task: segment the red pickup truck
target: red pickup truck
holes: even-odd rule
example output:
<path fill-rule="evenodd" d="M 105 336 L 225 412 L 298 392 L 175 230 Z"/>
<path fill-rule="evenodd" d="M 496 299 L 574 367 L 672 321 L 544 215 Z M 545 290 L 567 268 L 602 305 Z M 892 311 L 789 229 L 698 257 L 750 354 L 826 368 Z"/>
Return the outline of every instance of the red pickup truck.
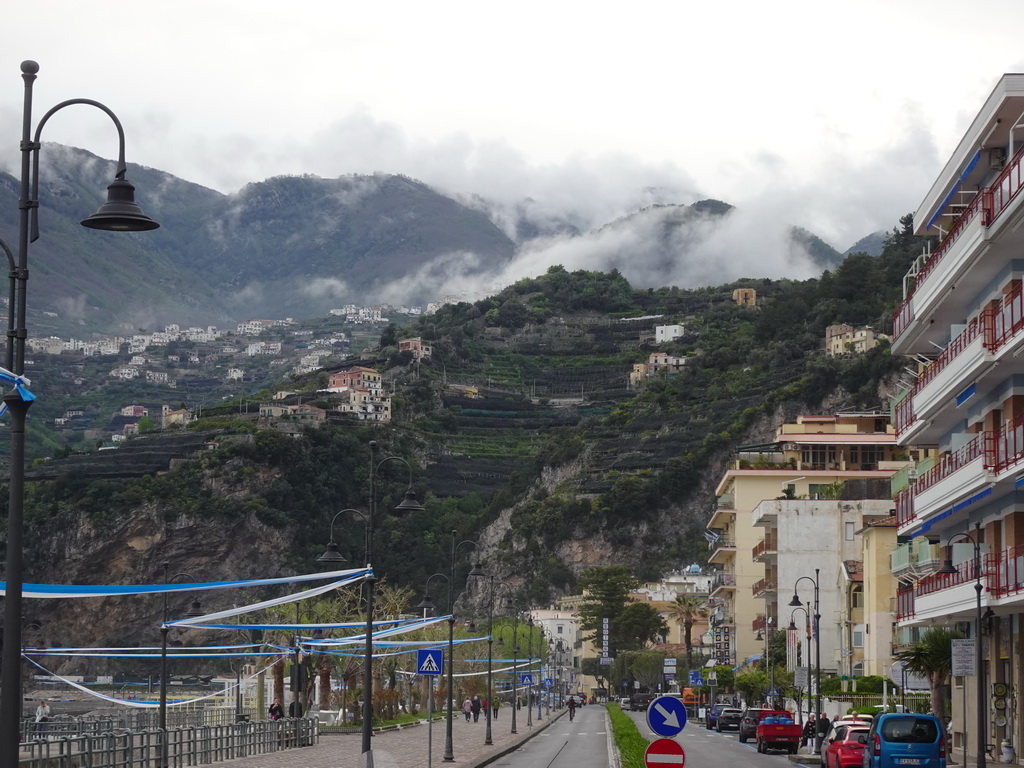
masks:
<path fill-rule="evenodd" d="M 786 750 L 790 754 L 796 754 L 802 737 L 802 726 L 794 721 L 791 714 L 783 710 L 763 710 L 760 715 L 756 731 L 756 744 L 758 753 L 765 753 L 771 749 Z"/>

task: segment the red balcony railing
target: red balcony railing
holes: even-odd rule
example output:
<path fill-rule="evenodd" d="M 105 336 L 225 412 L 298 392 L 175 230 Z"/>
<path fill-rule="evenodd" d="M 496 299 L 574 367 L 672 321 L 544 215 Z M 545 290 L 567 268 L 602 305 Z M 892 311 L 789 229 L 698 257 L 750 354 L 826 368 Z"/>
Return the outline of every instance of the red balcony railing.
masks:
<path fill-rule="evenodd" d="M 984 454 L 985 441 L 982 434 L 975 436 L 972 440 L 954 452 L 942 455 L 936 464 L 918 479 L 915 489 L 915 493 L 920 493 L 949 476 Z M 986 458 L 985 467 L 990 466 L 990 461 Z"/>
<path fill-rule="evenodd" d="M 897 621 L 914 617 L 915 615 L 915 591 L 913 587 L 899 586 L 897 594 L 897 606 L 896 615 Z"/>
<path fill-rule="evenodd" d="M 763 615 L 754 619 L 752 623 L 752 632 L 758 632 L 765 631 L 767 627 L 767 617 Z"/>
<path fill-rule="evenodd" d="M 916 416 L 913 408 L 914 392 L 912 388 L 902 400 L 897 403 L 894 409 L 894 421 L 897 435 L 901 435 L 907 429 L 916 421 Z"/>
<path fill-rule="evenodd" d="M 760 541 L 752 548 L 752 559 L 756 561 L 759 557 L 767 552 L 774 552 L 776 549 L 776 543 L 774 538 Z"/>
<path fill-rule="evenodd" d="M 752 591 L 755 597 L 761 594 L 766 593 L 775 592 L 777 588 L 776 581 L 765 578 L 754 583 L 752 587 Z"/>
<path fill-rule="evenodd" d="M 1004 297 L 998 308 L 987 310 L 985 314 L 990 316 L 990 338 L 986 339 L 986 344 L 990 350 L 995 351 L 1008 342 L 1024 327 L 1024 300 L 1021 287 L 1019 283 L 1012 292 Z"/>
<path fill-rule="evenodd" d="M 943 351 L 922 373 L 914 384 L 912 394 L 920 391 L 954 360 L 980 335 L 986 330 L 986 322 L 991 323 L 991 318 L 983 314 L 980 320 L 976 318 L 970 320 L 965 330 L 949 343 Z"/>
<path fill-rule="evenodd" d="M 898 528 L 910 523 L 916 517 L 913 500 L 912 485 L 896 494 L 895 501 Z"/>
<path fill-rule="evenodd" d="M 1002 551 L 990 559 L 991 565 L 989 569 L 990 577 L 989 591 L 995 596 L 1000 597 L 1018 594 L 1024 591 L 1024 545 L 1019 545 Z"/>
<path fill-rule="evenodd" d="M 1024 413 L 1015 419 L 1012 423 L 1004 425 L 994 433 L 986 433 L 988 445 L 986 451 L 990 456 L 986 463 L 994 467 L 997 472 L 1003 471 L 1019 463 L 1024 457 Z"/>
<path fill-rule="evenodd" d="M 961 585 L 975 582 L 977 571 L 974 559 L 972 558 L 958 564 L 956 573 L 948 574 L 935 573 L 922 579 L 918 584 L 917 591 L 917 596 L 923 596 Z M 989 570 L 988 557 L 982 557 L 982 579 L 984 584 L 987 580 L 986 576 Z"/>
<path fill-rule="evenodd" d="M 965 211 L 960 215 L 936 250 L 930 256 L 918 272 L 906 298 L 894 315 L 894 337 L 898 338 L 906 329 L 913 319 L 913 312 L 910 308 L 910 302 L 915 292 L 919 288 L 971 222 L 980 216 L 982 226 L 990 226 L 1018 195 L 1024 185 L 1024 168 L 1022 164 L 1024 150 L 1020 150 L 1014 157 L 991 186 L 980 191 Z"/>

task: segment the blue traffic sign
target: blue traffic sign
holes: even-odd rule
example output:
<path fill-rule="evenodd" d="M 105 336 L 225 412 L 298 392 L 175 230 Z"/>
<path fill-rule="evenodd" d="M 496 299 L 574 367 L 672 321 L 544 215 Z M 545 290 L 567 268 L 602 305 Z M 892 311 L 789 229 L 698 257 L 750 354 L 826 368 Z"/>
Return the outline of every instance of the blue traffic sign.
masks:
<path fill-rule="evenodd" d="M 545 678 L 544 681 L 544 686 L 547 688 L 551 688 L 553 684 L 553 682 L 551 678 Z"/>
<path fill-rule="evenodd" d="M 533 681 L 532 674 L 526 673 L 521 675 L 521 685 L 526 686 L 533 686 Z"/>
<path fill-rule="evenodd" d="M 697 687 L 702 687 L 706 685 L 705 681 L 698 677 L 694 684 Z"/>
<path fill-rule="evenodd" d="M 417 673 L 425 675 L 441 675 L 443 671 L 443 651 L 438 649 L 432 650 L 417 650 Z"/>
<path fill-rule="evenodd" d="M 699 670 L 689 670 L 689 681 L 691 686 L 695 686 L 704 685 L 700 682 L 701 671 Z"/>
<path fill-rule="evenodd" d="M 674 737 L 682 731 L 687 721 L 687 712 L 683 701 L 675 695 L 664 695 L 656 698 L 651 702 L 647 710 L 647 722 L 650 729 L 659 736 L 670 738 Z"/>

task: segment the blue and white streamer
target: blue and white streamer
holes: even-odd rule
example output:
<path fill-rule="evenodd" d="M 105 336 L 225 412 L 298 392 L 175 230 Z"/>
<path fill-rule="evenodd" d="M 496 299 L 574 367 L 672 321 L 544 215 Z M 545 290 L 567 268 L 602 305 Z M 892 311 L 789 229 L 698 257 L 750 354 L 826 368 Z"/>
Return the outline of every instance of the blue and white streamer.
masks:
<path fill-rule="evenodd" d="M 69 598 L 188 592 L 306 582 L 340 578 L 352 580 L 366 576 L 372 576 L 372 569 L 365 568 L 282 577 L 218 582 L 203 582 L 197 583 L 181 582 L 145 585 L 62 585 L 25 583 L 22 590 L 24 598 Z M 0 582 L 0 596 L 6 593 L 6 582 Z"/>
<path fill-rule="evenodd" d="M 27 387 L 31 385 L 31 381 L 26 377 L 17 375 L 6 369 L 0 366 L 0 381 L 5 381 L 13 384 L 22 400 L 26 402 L 30 402 L 36 399 L 35 395 L 30 392 Z M 0 417 L 8 410 L 7 403 L 0 402 Z"/>

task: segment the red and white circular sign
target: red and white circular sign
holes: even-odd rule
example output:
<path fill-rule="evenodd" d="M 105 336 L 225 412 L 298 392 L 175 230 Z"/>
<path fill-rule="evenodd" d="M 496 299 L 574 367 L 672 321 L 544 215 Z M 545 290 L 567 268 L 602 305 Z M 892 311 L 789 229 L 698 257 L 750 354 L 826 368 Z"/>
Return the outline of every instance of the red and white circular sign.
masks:
<path fill-rule="evenodd" d="M 685 764 L 685 752 L 680 744 L 670 739 L 662 738 L 651 743 L 645 752 L 645 767 L 650 768 L 664 768 L 664 766 L 678 766 L 682 768 Z"/>

